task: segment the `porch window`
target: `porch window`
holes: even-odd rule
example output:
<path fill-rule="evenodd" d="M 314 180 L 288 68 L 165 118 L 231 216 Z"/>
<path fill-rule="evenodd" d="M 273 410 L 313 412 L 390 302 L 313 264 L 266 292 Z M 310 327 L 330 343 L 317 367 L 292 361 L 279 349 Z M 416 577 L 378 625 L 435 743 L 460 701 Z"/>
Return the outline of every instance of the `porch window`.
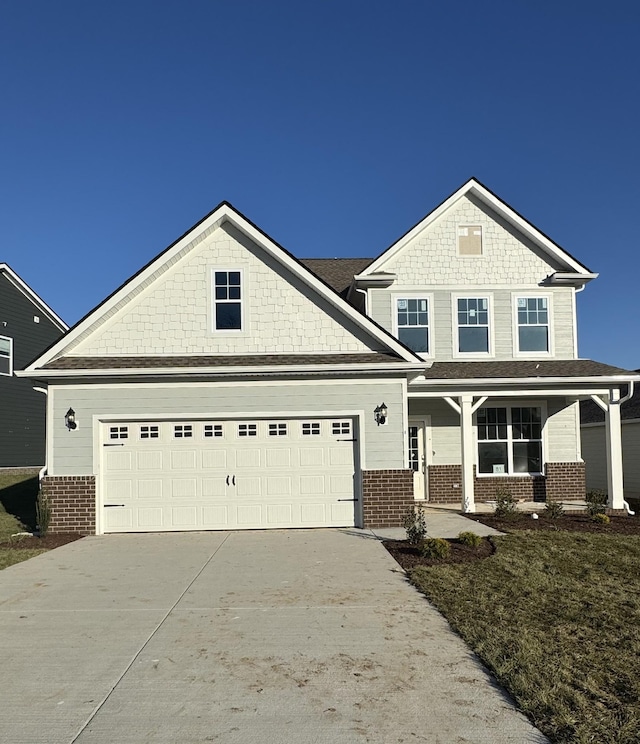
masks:
<path fill-rule="evenodd" d="M 485 297 L 466 297 L 457 299 L 457 304 L 458 352 L 462 354 L 486 354 L 490 353 L 489 330 L 489 299 Z"/>
<path fill-rule="evenodd" d="M 506 406 L 502 407 L 487 407 L 479 409 L 476 416 L 478 445 L 478 473 L 498 475 L 531 474 L 541 474 L 543 469 L 542 456 L 542 411 L 540 407 L 531 407 Z"/>
<path fill-rule="evenodd" d="M 397 334 L 399 340 L 415 352 L 429 354 L 429 304 L 427 298 L 396 298 L 396 312 Z"/>
<path fill-rule="evenodd" d="M 516 297 L 518 338 L 518 352 L 549 353 L 549 324 L 548 301 L 547 297 Z"/>

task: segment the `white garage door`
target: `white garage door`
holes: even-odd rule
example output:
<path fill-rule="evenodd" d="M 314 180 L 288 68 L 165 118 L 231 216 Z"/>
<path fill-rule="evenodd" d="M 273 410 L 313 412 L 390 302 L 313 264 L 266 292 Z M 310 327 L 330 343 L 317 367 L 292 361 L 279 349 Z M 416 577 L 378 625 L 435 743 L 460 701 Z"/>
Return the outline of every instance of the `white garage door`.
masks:
<path fill-rule="evenodd" d="M 103 506 L 103 528 L 105 532 L 158 531 L 344 526 L 354 526 L 354 421 L 350 419 L 324 419 L 282 420 L 123 422 L 103 424 L 101 493 Z"/>

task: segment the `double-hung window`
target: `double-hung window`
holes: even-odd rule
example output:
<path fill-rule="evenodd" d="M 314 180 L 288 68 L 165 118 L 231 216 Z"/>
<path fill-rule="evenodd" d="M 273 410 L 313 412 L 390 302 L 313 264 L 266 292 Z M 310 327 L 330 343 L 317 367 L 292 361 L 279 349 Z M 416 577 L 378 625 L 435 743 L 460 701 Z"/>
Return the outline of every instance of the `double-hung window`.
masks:
<path fill-rule="evenodd" d="M 457 353 L 462 354 L 490 354 L 490 306 L 488 297 L 458 297 L 454 300 L 456 304 L 457 336 Z"/>
<path fill-rule="evenodd" d="M 0 336 L 0 375 L 12 375 L 13 371 L 13 340 L 12 338 Z"/>
<path fill-rule="evenodd" d="M 501 407 L 482 407 L 476 414 L 478 449 L 478 461 L 477 470 L 479 474 L 507 475 L 538 474 L 543 473 L 542 448 L 542 409 L 537 406 L 503 406 Z"/>
<path fill-rule="evenodd" d="M 430 354 L 429 311 L 429 299 L 424 297 L 416 298 L 396 298 L 395 302 L 397 333 L 399 340 L 415 352 L 425 354 Z"/>
<path fill-rule="evenodd" d="M 517 338 L 517 351 L 523 353 L 548 353 L 550 349 L 549 324 L 549 301 L 547 297 L 529 297 L 517 296 L 515 300 L 516 306 Z"/>
<path fill-rule="evenodd" d="M 243 320 L 242 303 L 243 299 L 242 274 L 241 270 L 213 270 L 213 328 L 218 331 L 239 331 L 243 329 Z"/>

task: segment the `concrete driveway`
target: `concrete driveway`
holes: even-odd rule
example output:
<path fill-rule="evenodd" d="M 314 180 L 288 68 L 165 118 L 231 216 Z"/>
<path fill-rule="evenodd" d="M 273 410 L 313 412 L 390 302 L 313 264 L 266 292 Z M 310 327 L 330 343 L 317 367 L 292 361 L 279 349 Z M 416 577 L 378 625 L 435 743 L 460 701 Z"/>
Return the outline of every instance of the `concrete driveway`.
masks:
<path fill-rule="evenodd" d="M 406 581 L 392 559 L 372 534 L 357 530 L 309 530 L 92 536 L 0 572 L 0 642 L 4 673 L 0 741 L 16 744 L 140 744 L 144 742 L 248 744 L 380 742 L 423 742 L 448 744 L 463 742 L 546 742 L 545 738 L 518 713 L 440 616 Z"/>

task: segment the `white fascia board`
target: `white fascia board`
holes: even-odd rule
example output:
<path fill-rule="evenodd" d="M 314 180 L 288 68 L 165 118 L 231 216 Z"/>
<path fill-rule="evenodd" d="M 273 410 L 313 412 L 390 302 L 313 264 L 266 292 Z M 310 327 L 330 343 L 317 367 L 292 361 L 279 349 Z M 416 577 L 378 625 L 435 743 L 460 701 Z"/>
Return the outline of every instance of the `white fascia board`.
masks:
<path fill-rule="evenodd" d="M 363 277 L 369 274 L 378 272 L 385 264 L 430 224 L 436 220 L 463 196 L 470 193 L 476 196 L 520 231 L 536 243 L 546 252 L 569 267 L 578 274 L 594 278 L 592 274 L 581 264 L 501 200 L 472 178 L 388 249 L 369 265 L 362 273 Z"/>
<path fill-rule="evenodd" d="M 537 387 L 551 385 L 617 385 L 640 381 L 640 376 L 636 375 L 626 376 L 604 376 L 582 377 L 559 377 L 507 378 L 437 379 L 431 378 L 427 379 L 421 378 L 413 381 L 411 385 L 415 388 L 420 387 L 461 387 L 465 388 L 472 387 L 523 386 Z M 575 392 L 571 390 L 567 392 Z"/>
<path fill-rule="evenodd" d="M 154 368 L 84 369 L 65 370 L 53 369 L 28 369 L 16 371 L 16 376 L 37 378 L 58 379 L 85 377 L 161 377 L 176 376 L 182 378 L 186 376 L 193 377 L 209 376 L 213 377 L 242 376 L 258 376 L 267 374 L 296 375 L 304 374 L 308 375 L 321 376 L 325 373 L 334 373 L 357 374 L 383 372 L 395 372 L 405 374 L 409 372 L 419 373 L 425 369 L 425 364 L 400 362 L 396 363 L 371 365 L 349 364 L 324 365 L 320 367 L 311 368 L 307 365 L 283 366 L 266 366 L 254 367 L 244 366 L 240 367 Z"/>
<path fill-rule="evenodd" d="M 0 273 L 4 273 L 11 282 L 20 291 L 33 303 L 46 314 L 48 315 L 53 323 L 58 326 L 61 331 L 65 332 L 70 328 L 38 295 L 5 263 L 0 263 Z"/>
<path fill-rule="evenodd" d="M 312 288 L 386 348 L 396 353 L 407 362 L 416 362 L 417 357 L 389 334 L 351 306 L 336 293 L 321 282 L 305 267 L 288 254 L 229 205 L 224 203 L 169 248 L 163 252 L 140 272 L 127 282 L 105 302 L 99 306 L 57 343 L 32 363 L 27 369 L 31 371 L 43 366 L 57 356 L 92 325 L 98 317 L 108 312 L 116 305 L 126 299 L 133 289 L 146 281 L 162 264 L 166 263 L 193 241 L 197 235 L 220 226 L 225 222 L 229 222 L 246 235 L 255 243 L 286 267 L 295 275 Z"/>

